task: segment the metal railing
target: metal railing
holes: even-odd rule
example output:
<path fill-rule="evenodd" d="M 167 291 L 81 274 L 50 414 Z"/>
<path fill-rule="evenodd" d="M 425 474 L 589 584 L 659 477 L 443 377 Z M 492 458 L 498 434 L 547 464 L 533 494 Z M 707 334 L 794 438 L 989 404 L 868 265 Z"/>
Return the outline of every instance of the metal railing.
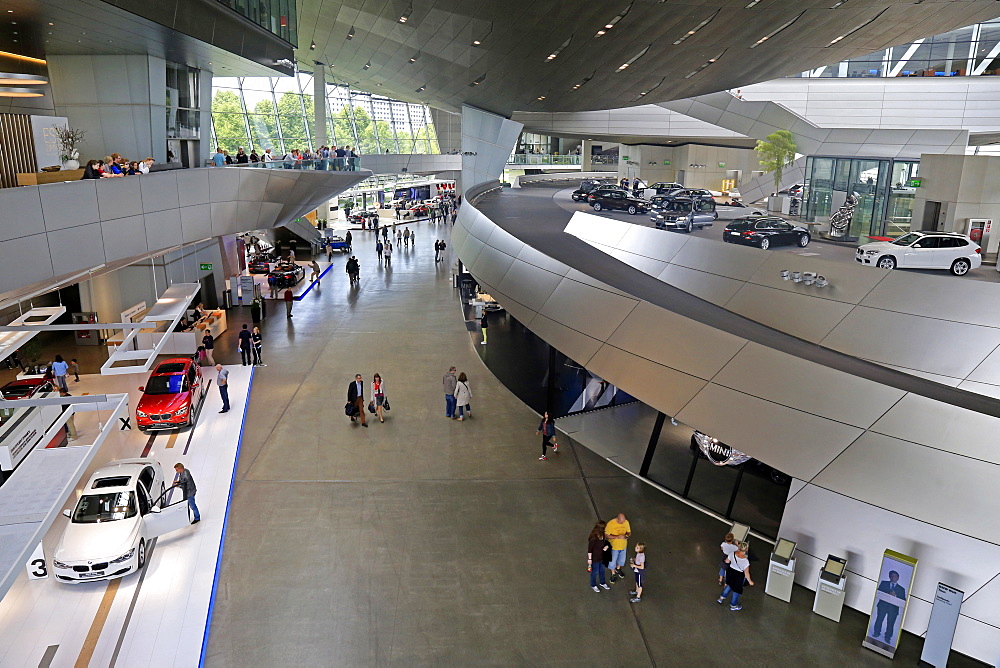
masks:
<path fill-rule="evenodd" d="M 508 160 L 507 164 L 512 165 L 577 165 L 581 164 L 581 155 L 536 154 L 512 154 Z"/>
<path fill-rule="evenodd" d="M 234 163 L 222 167 L 251 168 L 286 169 L 332 171 L 358 171 L 361 165 L 361 157 L 349 158 L 309 159 L 292 160 L 288 159 L 242 163 Z M 207 160 L 206 167 L 217 167 L 212 160 Z"/>
<path fill-rule="evenodd" d="M 619 161 L 619 155 L 611 155 L 597 154 L 591 156 L 591 164 L 598 165 L 616 165 Z"/>

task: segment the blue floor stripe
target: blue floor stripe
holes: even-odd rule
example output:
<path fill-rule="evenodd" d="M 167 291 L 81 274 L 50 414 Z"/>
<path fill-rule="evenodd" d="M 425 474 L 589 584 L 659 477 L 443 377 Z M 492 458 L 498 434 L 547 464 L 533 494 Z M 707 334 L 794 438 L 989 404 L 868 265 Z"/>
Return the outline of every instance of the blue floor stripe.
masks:
<path fill-rule="evenodd" d="M 327 273 L 332 269 L 333 265 L 331 264 L 322 272 L 317 280 L 311 283 L 307 289 L 300 295 L 296 297 L 293 297 L 293 300 L 298 301 L 302 300 L 316 284 L 318 284 Z"/>
<path fill-rule="evenodd" d="M 211 594 L 206 620 L 199 662 L 199 668 L 204 666 L 206 655 L 208 638 L 216 596 L 229 518 L 229 513 L 235 482 L 243 436 L 243 432 L 247 415 L 252 387 L 253 379 L 256 367 L 252 367 L 244 409 L 233 469 L 226 509 L 223 529 L 221 535 Z"/>

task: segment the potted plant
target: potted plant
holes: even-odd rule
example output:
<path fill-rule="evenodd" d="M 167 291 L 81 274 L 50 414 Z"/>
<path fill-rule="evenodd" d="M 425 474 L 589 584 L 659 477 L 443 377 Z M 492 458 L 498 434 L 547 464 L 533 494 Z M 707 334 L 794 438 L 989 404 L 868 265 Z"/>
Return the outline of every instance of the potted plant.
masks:
<path fill-rule="evenodd" d="M 72 129 L 68 125 L 62 128 L 56 127 L 54 130 L 59 141 L 61 154 L 60 155 L 63 169 L 72 170 L 79 169 L 79 152 L 78 147 L 82 142 L 85 135 L 85 130 L 79 129 Z"/>
<path fill-rule="evenodd" d="M 38 340 L 33 338 L 21 345 L 17 352 L 20 359 L 25 366 L 25 374 L 32 375 L 40 375 L 45 369 L 39 370 L 39 363 L 42 353 L 42 348 L 41 344 Z"/>
<path fill-rule="evenodd" d="M 758 140 L 754 150 L 758 154 L 760 164 L 765 171 L 772 174 L 774 185 L 775 196 L 768 200 L 768 210 L 781 210 L 780 201 L 777 197 L 777 192 L 781 187 L 784 168 L 794 163 L 796 152 L 796 144 L 791 132 L 784 130 L 779 130 L 767 136 L 764 140 Z"/>

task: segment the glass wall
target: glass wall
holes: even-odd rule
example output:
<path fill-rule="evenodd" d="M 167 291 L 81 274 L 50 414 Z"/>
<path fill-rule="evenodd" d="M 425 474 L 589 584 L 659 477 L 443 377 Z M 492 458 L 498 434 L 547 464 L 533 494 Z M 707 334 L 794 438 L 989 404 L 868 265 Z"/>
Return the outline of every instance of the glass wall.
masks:
<path fill-rule="evenodd" d="M 915 77 L 990 76 L 1000 74 L 1000 18 L 930 37 L 801 73 L 798 77 L 819 78 Z"/>
<path fill-rule="evenodd" d="M 166 126 L 168 139 L 200 139 L 200 70 L 182 64 L 167 62 L 166 67 Z"/>
<path fill-rule="evenodd" d="M 870 158 L 847 158 L 820 156 L 808 156 L 806 162 L 804 218 L 809 222 L 831 222 L 831 227 L 824 236 L 832 240 L 867 243 L 873 238 L 884 237 L 896 238 L 908 233 L 911 224 L 913 204 L 918 183 L 919 161 Z M 853 201 L 853 214 L 849 213 Z"/>
<path fill-rule="evenodd" d="M 311 74 L 300 73 L 294 77 L 214 77 L 213 82 L 212 119 L 212 148 L 219 146 L 233 154 L 239 146 L 260 152 L 269 148 L 278 156 L 296 149 L 318 149 L 314 141 L 313 79 Z M 429 109 L 425 105 L 412 104 L 352 89 L 348 86 L 328 83 L 326 87 L 328 144 L 340 146 L 352 146 L 359 155 L 378 153 L 440 153 Z"/>
<path fill-rule="evenodd" d="M 295 46 L 297 46 L 296 0 L 218 0 L 223 4 L 229 7 L 253 22 Z"/>

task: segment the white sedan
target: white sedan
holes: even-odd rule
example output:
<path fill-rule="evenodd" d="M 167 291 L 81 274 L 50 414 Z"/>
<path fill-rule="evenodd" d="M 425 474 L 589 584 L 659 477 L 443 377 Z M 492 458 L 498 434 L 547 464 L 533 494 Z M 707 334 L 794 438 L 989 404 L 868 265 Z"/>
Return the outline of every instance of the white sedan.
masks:
<path fill-rule="evenodd" d="M 182 501 L 179 489 L 167 491 L 161 467 L 156 461 L 148 459 L 127 459 L 112 462 L 96 471 L 89 479 L 74 509 L 62 511 L 70 520 L 54 553 L 53 564 L 56 579 L 70 583 L 117 578 L 141 569 L 145 565 L 148 542 L 157 536 L 173 531 L 189 524 L 186 503 Z"/>
<path fill-rule="evenodd" d="M 863 264 L 877 266 L 884 269 L 907 268 L 932 269 L 945 269 L 957 276 L 961 276 L 982 265 L 981 247 L 965 235 L 943 232 L 912 232 L 892 241 L 880 241 L 861 245 L 856 252 L 856 261 Z"/>

